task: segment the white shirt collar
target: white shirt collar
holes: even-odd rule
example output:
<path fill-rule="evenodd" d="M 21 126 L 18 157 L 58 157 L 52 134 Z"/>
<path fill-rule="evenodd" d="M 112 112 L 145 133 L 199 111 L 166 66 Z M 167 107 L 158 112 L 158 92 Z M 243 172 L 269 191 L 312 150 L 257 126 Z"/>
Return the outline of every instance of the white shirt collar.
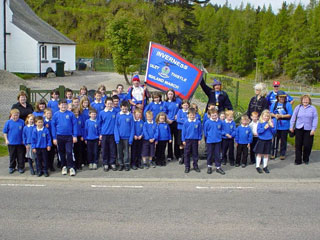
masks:
<path fill-rule="evenodd" d="M 242 127 L 248 127 L 248 125 L 244 126 L 246 125 L 241 124 Z"/>
<path fill-rule="evenodd" d="M 51 120 L 52 119 L 49 119 L 45 117 L 45 121 L 47 121 L 47 122 Z"/>
<path fill-rule="evenodd" d="M 214 120 L 210 118 L 211 121 L 218 122 L 219 119 L 218 118 L 215 120 Z"/>
<path fill-rule="evenodd" d="M 43 127 L 40 129 L 37 128 L 37 131 L 43 131 L 44 127 Z"/>
<path fill-rule="evenodd" d="M 134 121 L 137 122 L 141 121 L 141 119 L 135 119 L 134 117 Z"/>
<path fill-rule="evenodd" d="M 34 127 L 34 124 L 30 125 L 29 123 L 27 126 L 28 127 Z"/>
<path fill-rule="evenodd" d="M 94 102 L 98 104 L 102 103 L 102 100 L 99 101 L 99 103 L 96 99 Z"/>
<path fill-rule="evenodd" d="M 96 122 L 97 120 L 96 119 L 92 120 L 93 119 L 89 118 L 90 121 Z"/>
<path fill-rule="evenodd" d="M 188 122 L 196 122 L 196 119 L 192 120 L 188 119 Z"/>
<path fill-rule="evenodd" d="M 155 122 L 151 121 L 152 122 L 147 121 L 148 124 L 153 124 Z"/>
<path fill-rule="evenodd" d="M 184 109 L 181 110 L 185 113 L 186 112 L 188 112 L 188 110 L 185 111 Z"/>
<path fill-rule="evenodd" d="M 120 115 L 129 115 L 130 114 L 129 111 L 126 113 L 125 113 L 121 111 L 120 110 Z"/>
<path fill-rule="evenodd" d="M 109 110 L 105 108 L 104 111 L 107 112 L 113 112 L 113 108 L 110 110 Z"/>
<path fill-rule="evenodd" d="M 225 121 L 227 123 L 232 123 L 232 119 L 231 121 L 228 121 L 226 118 Z"/>
<path fill-rule="evenodd" d="M 157 105 L 162 103 L 160 102 L 156 103 L 155 101 L 154 104 L 158 104 Z"/>

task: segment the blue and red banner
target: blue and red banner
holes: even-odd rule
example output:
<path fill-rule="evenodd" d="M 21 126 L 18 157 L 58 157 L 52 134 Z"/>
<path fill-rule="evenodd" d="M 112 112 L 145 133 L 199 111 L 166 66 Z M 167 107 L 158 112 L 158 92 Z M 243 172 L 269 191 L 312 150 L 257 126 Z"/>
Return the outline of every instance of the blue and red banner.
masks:
<path fill-rule="evenodd" d="M 163 91 L 167 91 L 169 89 L 173 89 L 177 95 L 182 99 L 190 99 L 195 91 L 199 84 L 202 79 L 202 71 L 192 64 L 180 56 L 176 53 L 162 45 L 156 43 L 150 42 L 149 52 L 146 75 L 146 83 L 151 86 L 155 88 Z"/>

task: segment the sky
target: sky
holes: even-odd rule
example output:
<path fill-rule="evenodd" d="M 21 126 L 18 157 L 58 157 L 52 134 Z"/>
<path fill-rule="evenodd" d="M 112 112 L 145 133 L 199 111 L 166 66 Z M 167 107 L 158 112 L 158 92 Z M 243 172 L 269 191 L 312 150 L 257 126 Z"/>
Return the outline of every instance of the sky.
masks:
<path fill-rule="evenodd" d="M 260 6 L 262 7 L 265 3 L 266 7 L 268 7 L 270 3 L 274 12 L 278 12 L 278 9 L 280 9 L 282 5 L 283 0 L 243 0 L 244 6 L 248 3 L 255 6 L 256 7 Z M 296 4 L 296 5 L 300 3 L 306 6 L 307 5 L 308 5 L 310 1 L 308 0 L 287 0 L 285 1 L 289 4 L 292 3 Z M 229 4 L 232 8 L 237 7 L 241 4 L 241 0 L 228 0 Z M 215 3 L 223 5 L 226 1 L 227 0 L 211 0 L 211 3 L 215 4 Z"/>

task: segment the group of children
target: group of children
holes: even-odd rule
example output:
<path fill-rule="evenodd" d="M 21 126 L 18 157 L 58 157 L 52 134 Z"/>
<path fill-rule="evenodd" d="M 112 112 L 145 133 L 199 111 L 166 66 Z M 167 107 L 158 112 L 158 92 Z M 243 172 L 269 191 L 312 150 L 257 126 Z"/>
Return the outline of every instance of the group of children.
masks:
<path fill-rule="evenodd" d="M 51 94 L 51 99 L 47 105 L 45 101 L 37 102 L 34 113 L 27 116 L 25 122 L 19 118 L 19 110 L 13 108 L 10 113 L 10 119 L 6 122 L 3 130 L 4 136 L 10 155 L 9 174 L 13 173 L 16 168 L 16 159 L 18 163 L 18 172 L 24 173 L 25 158 L 29 162 L 30 174 L 48 177 L 49 171 L 56 171 L 53 164 L 56 153 L 59 167 L 63 175 L 75 176 L 77 171 L 87 164 L 90 170 L 98 169 L 100 152 L 102 157 L 102 166 L 104 171 L 126 171 L 166 165 L 166 161 L 173 160 L 172 142 L 174 138 L 174 151 L 179 163 L 185 165 L 185 173 L 189 173 L 191 169 L 190 164 L 192 155 L 194 170 L 200 173 L 198 148 L 203 135 L 206 143 L 207 161 L 207 173 L 211 175 L 214 162 L 217 173 L 225 174 L 220 165 L 226 165 L 228 157 L 231 166 L 246 167 L 248 151 L 250 147 L 251 163 L 256 163 L 257 172 L 262 173 L 260 163 L 263 156 L 263 171 L 269 173 L 267 166 L 271 145 L 271 140 L 275 130 L 269 111 L 264 111 L 258 121 L 258 113 L 253 112 L 251 117 L 252 123 L 247 116 L 241 116 L 241 123 L 237 128 L 233 118 L 233 111 L 227 111 L 219 114 L 214 104 L 208 105 L 208 111 L 202 119 L 198 112 L 197 105 L 177 99 L 173 90 L 167 90 L 165 102 L 160 93 L 153 93 L 153 101 L 144 107 L 144 111 L 137 107 L 133 109 L 127 100 L 126 95 L 123 91 L 123 87 L 120 83 L 112 93 L 112 97 L 106 97 L 106 86 L 100 86 L 91 99 L 85 86 L 81 87 L 79 96 L 75 97 L 70 89 L 66 91 L 65 99 L 59 100 L 59 92 L 54 90 Z M 234 142 L 236 142 L 237 153 L 235 160 L 234 153 Z M 168 157 L 164 156 L 168 145 Z M 34 160 L 36 164 L 36 173 L 33 167 Z M 129 149 L 131 145 L 131 156 L 129 156 Z"/>

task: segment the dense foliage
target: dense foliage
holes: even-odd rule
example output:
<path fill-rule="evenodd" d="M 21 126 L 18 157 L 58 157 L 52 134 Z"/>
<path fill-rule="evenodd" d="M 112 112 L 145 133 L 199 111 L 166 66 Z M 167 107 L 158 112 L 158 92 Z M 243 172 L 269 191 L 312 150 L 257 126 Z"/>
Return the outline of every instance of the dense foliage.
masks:
<path fill-rule="evenodd" d="M 216 72 L 230 70 L 242 76 L 257 68 L 260 75 L 264 78 L 270 78 L 285 74 L 294 79 L 307 82 L 320 81 L 320 3 L 316 0 L 310 0 L 309 6 L 293 5 L 288 5 L 284 2 L 281 9 L 275 14 L 271 7 L 262 6 L 255 9 L 250 5 L 240 7 L 236 9 L 231 9 L 227 2 L 222 6 L 211 3 L 215 1 L 161 0 L 126 0 L 122 1 L 108 0 L 25 0 L 40 17 L 77 42 L 77 55 L 83 57 L 97 57 L 108 58 L 113 57 L 118 64 L 118 71 L 123 72 L 128 70 L 122 67 L 137 64 L 135 58 L 141 58 L 147 55 L 148 41 L 154 41 L 173 49 L 188 59 L 200 58 L 206 66 L 212 67 Z"/>

